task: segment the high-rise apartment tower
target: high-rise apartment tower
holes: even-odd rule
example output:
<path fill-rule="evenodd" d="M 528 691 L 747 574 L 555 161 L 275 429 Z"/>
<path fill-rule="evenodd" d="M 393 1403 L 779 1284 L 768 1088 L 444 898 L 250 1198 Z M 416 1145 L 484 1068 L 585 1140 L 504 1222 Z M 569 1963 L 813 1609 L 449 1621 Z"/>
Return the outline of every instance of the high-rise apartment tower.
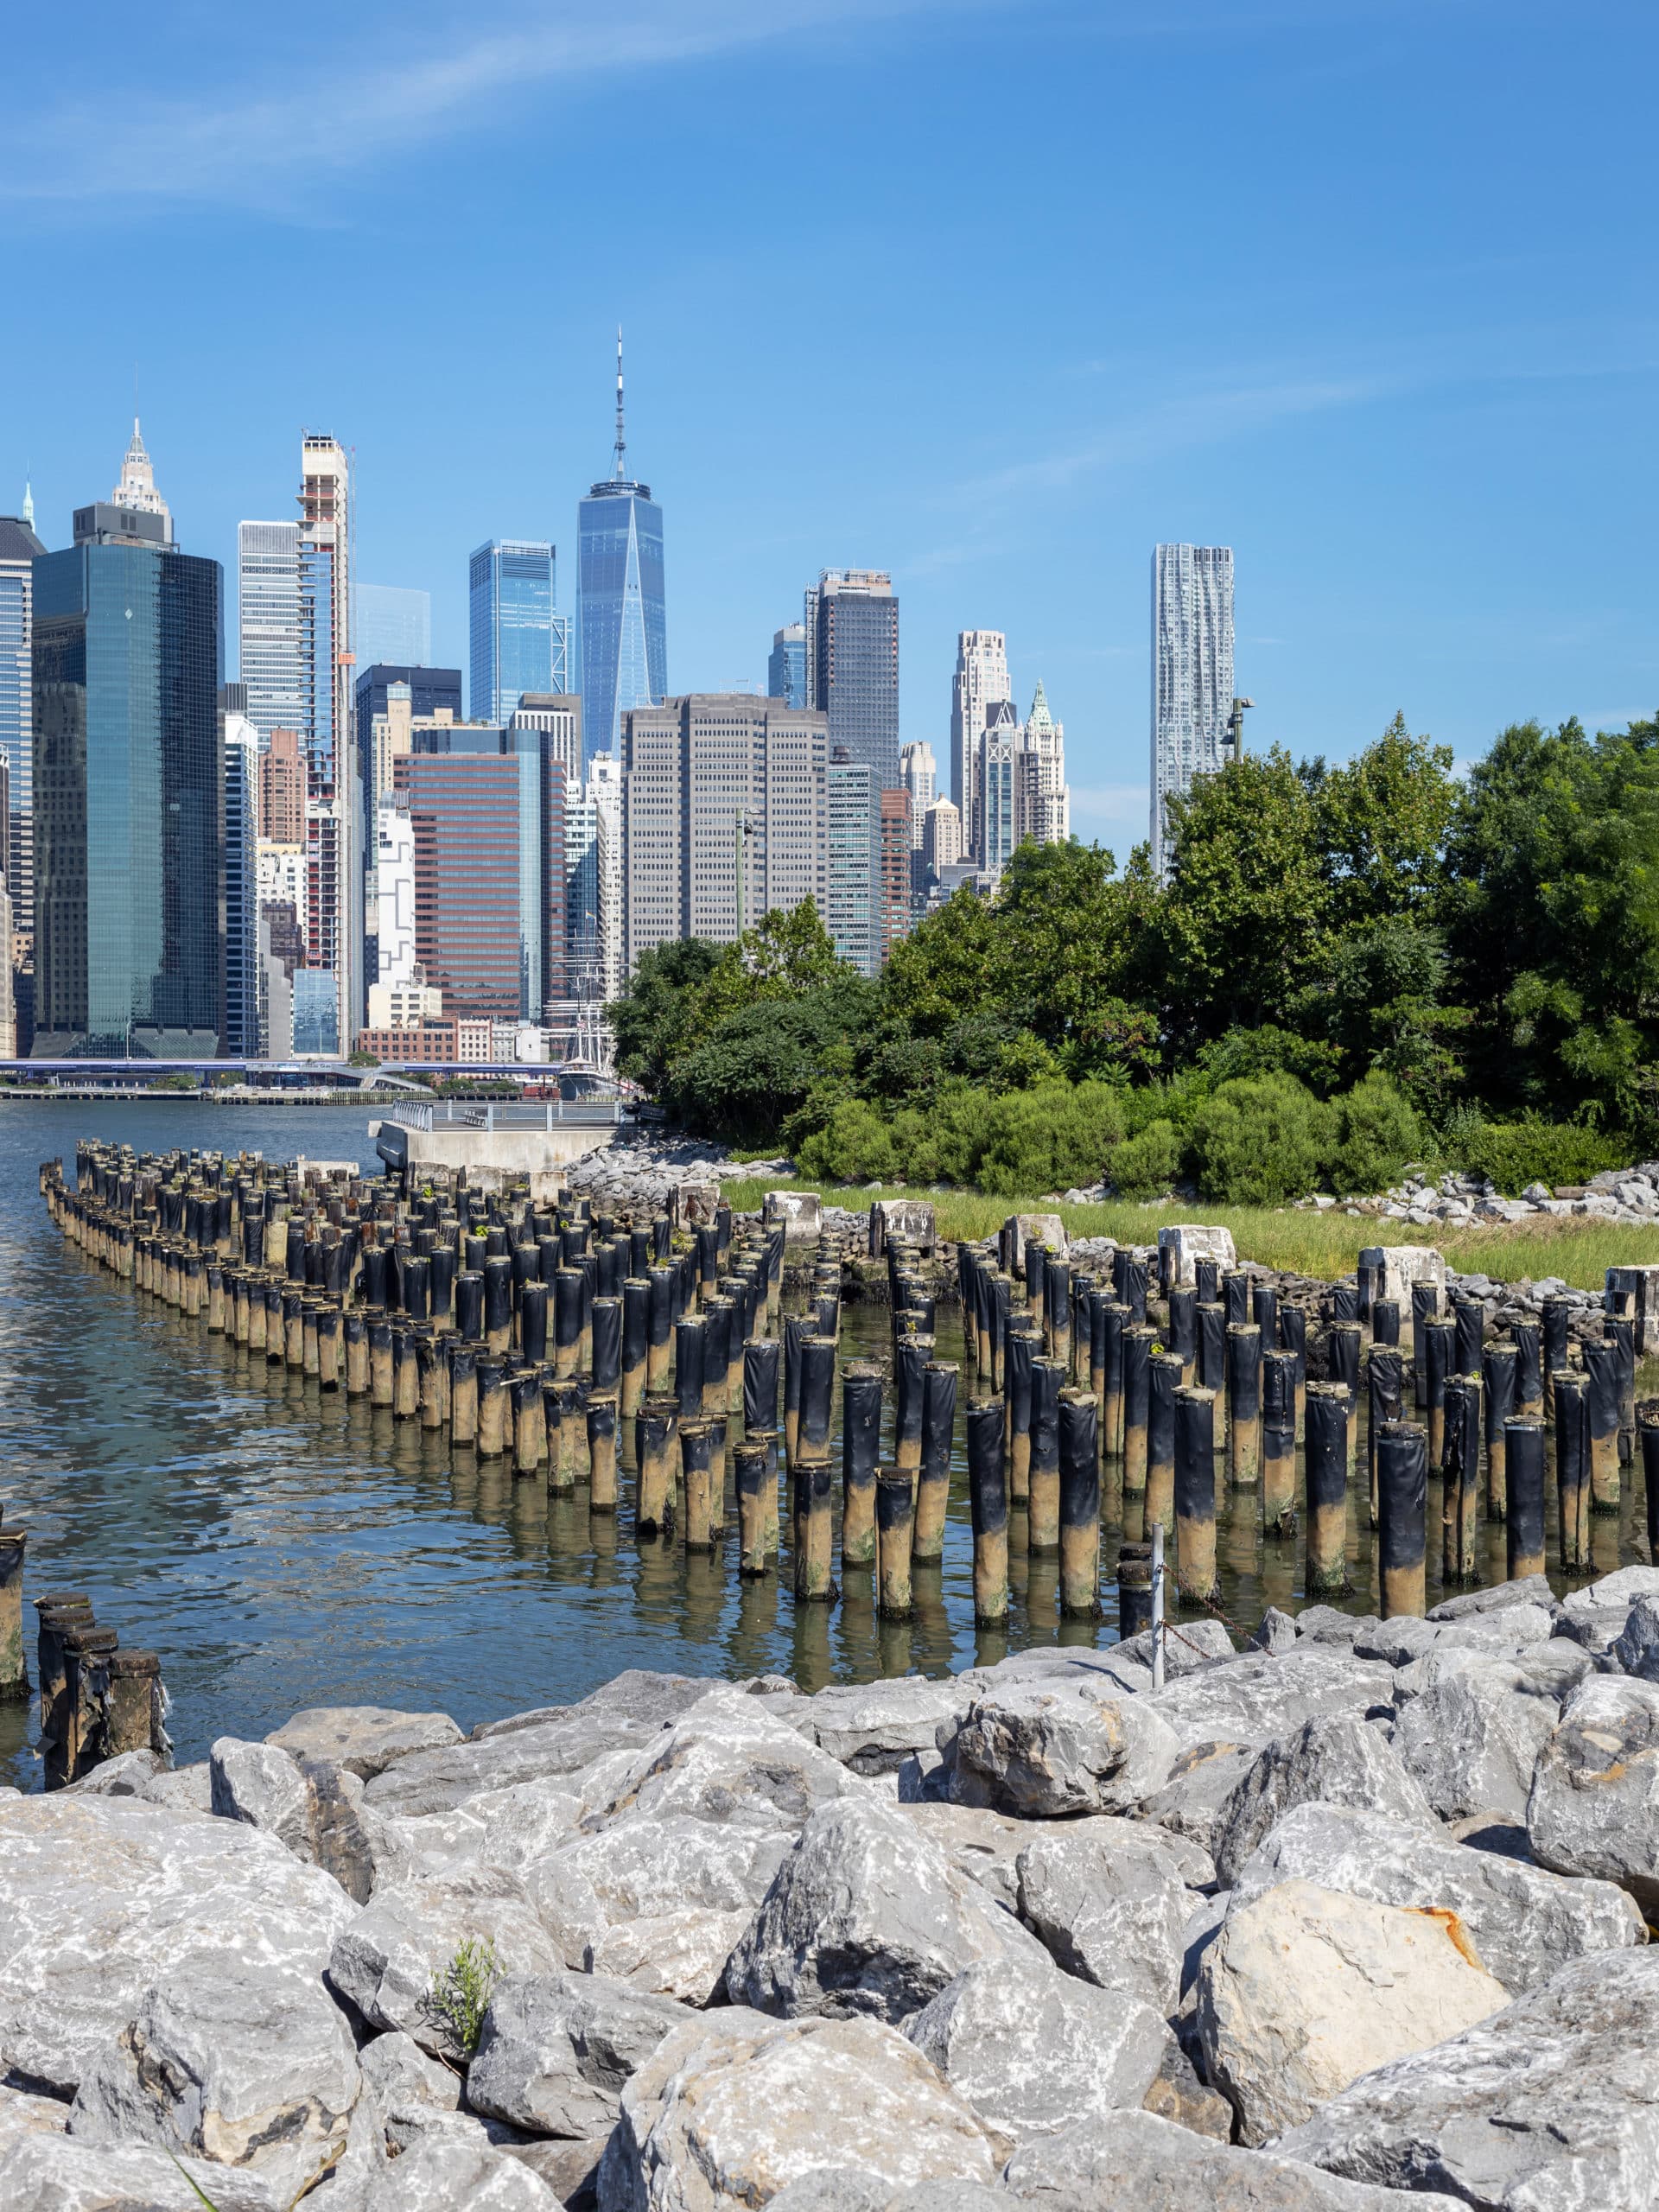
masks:
<path fill-rule="evenodd" d="M 1155 547 L 1152 569 L 1151 838 L 1154 868 L 1166 863 L 1166 800 L 1189 791 L 1195 777 L 1221 768 L 1234 694 L 1234 564 L 1230 547 L 1168 543 Z"/>
<path fill-rule="evenodd" d="M 33 931 L 34 826 L 31 648 L 34 560 L 47 550 L 32 528 L 32 499 L 26 495 L 22 517 L 0 517 L 0 747 L 8 763 L 8 796 L 3 861 L 11 905 L 13 929 L 22 933 Z M 10 971 L 10 941 L 4 948 L 5 963 Z"/>
<path fill-rule="evenodd" d="M 987 629 L 959 632 L 957 658 L 953 678 L 951 714 L 950 798 L 958 809 L 969 840 L 977 842 L 977 785 L 979 747 L 991 706 L 1011 698 L 1004 633 Z"/>

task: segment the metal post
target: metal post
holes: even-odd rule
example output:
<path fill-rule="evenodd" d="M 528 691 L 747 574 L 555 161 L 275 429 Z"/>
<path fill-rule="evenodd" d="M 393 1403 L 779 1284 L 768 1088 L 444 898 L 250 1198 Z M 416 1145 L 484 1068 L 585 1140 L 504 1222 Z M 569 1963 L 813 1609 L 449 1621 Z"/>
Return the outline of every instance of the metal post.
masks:
<path fill-rule="evenodd" d="M 1161 1689 L 1165 1681 L 1165 1656 L 1164 1637 L 1166 1605 L 1165 1530 L 1162 1522 L 1154 1522 L 1150 1533 L 1152 1553 L 1152 1662 L 1154 1690 Z"/>

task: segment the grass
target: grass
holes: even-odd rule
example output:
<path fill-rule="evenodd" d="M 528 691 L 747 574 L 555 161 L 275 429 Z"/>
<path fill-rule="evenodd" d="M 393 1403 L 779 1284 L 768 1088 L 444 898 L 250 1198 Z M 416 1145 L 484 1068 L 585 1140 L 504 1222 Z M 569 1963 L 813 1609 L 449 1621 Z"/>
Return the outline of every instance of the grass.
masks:
<path fill-rule="evenodd" d="M 1586 1217 L 1540 1217 L 1519 1224 L 1443 1229 L 1331 1213 L 1217 1206 L 1198 1200 L 1147 1207 L 1124 1202 L 1046 1207 L 1039 1198 L 1003 1198 L 962 1190 L 935 1193 L 888 1186 L 817 1187 L 825 1202 L 862 1212 L 877 1196 L 926 1198 L 934 1205 L 940 1235 L 952 1240 L 988 1238 L 1013 1211 L 1058 1211 L 1071 1236 L 1103 1236 L 1140 1243 L 1155 1243 L 1158 1226 L 1187 1219 L 1229 1228 L 1241 1259 L 1332 1281 L 1354 1269 L 1361 1247 L 1382 1243 L 1434 1245 L 1459 1272 L 1482 1272 L 1501 1281 L 1558 1276 L 1578 1288 L 1600 1290 L 1609 1265 L 1659 1264 L 1659 1228 L 1612 1224 Z M 767 1188 L 813 1187 L 785 1179 L 722 1178 L 722 1192 L 735 1211 L 757 1209 Z"/>

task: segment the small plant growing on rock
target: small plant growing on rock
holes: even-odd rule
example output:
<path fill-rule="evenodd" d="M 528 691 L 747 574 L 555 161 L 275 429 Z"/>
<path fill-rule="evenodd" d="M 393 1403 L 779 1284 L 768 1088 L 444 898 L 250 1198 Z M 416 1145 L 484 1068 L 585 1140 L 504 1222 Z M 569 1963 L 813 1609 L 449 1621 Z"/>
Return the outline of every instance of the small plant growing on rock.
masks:
<path fill-rule="evenodd" d="M 426 2000 L 428 2011 L 447 2025 L 465 2059 L 469 2060 L 475 2052 L 485 2014 L 502 1969 L 492 1938 L 486 1938 L 480 1943 L 469 1938 L 462 1941 L 442 1972 L 435 1975 Z"/>

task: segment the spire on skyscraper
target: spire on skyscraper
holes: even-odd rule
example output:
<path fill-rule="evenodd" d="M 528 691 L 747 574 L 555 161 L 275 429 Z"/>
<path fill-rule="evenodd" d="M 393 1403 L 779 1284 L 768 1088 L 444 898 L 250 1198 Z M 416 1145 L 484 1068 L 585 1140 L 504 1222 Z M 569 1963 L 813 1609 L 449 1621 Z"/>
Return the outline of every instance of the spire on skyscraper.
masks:
<path fill-rule="evenodd" d="M 625 464 L 623 346 L 622 327 L 619 325 L 617 342 L 616 424 L 614 450 L 613 479 L 619 482 L 624 480 L 626 475 Z"/>
<path fill-rule="evenodd" d="M 1027 728 L 1033 732 L 1050 733 L 1055 727 L 1046 700 L 1043 681 L 1039 678 L 1027 721 Z"/>
<path fill-rule="evenodd" d="M 32 497 L 32 485 L 26 474 L 25 498 L 22 504 L 22 518 L 25 525 L 32 529 L 34 524 L 35 512 Z"/>
<path fill-rule="evenodd" d="M 138 417 L 135 414 L 132 436 L 124 457 L 120 478 L 111 497 L 115 505 L 136 511 L 168 517 L 169 510 L 155 486 L 153 467 L 143 441 Z"/>

